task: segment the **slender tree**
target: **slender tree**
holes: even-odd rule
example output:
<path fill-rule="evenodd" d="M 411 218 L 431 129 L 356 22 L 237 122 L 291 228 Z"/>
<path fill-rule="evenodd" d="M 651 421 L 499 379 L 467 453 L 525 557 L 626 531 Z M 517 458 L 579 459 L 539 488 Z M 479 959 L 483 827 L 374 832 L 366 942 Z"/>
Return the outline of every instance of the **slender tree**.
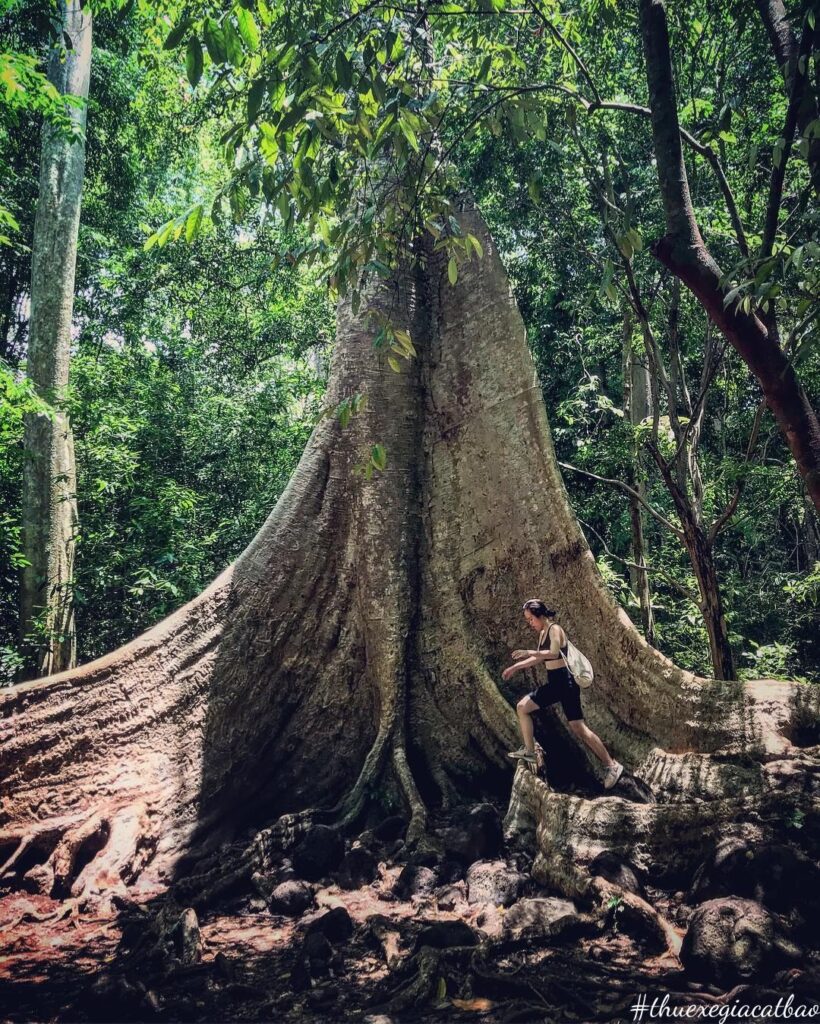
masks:
<path fill-rule="evenodd" d="M 85 129 L 92 46 L 92 14 L 77 0 L 60 0 L 60 33 L 52 49 L 48 77 L 61 95 L 78 97 L 79 102 L 72 112 L 73 130 L 70 134 L 47 121 L 43 126 L 39 191 L 32 255 L 31 308 L 27 371 L 39 396 L 49 403 L 52 411 L 28 415 L 26 423 L 23 499 L 23 552 L 26 559 L 21 591 L 21 629 L 24 640 L 33 636 L 37 648 L 31 675 L 47 675 L 75 665 L 76 657 L 72 588 L 77 517 L 74 449 L 70 424 L 62 407 L 68 382 L 77 244 L 85 160 Z"/>
<path fill-rule="evenodd" d="M 662 0 L 640 0 L 640 17 L 649 91 L 652 129 L 660 188 L 665 213 L 666 234 L 651 247 L 656 257 L 689 288 L 758 380 L 768 404 L 788 444 L 813 503 L 820 509 L 820 423 L 787 353 L 781 346 L 774 316 L 745 309 L 739 299 L 730 299 L 722 284 L 723 274 L 701 236 L 692 204 L 681 141 L 666 14 Z M 771 255 L 782 199 L 783 179 L 807 77 L 806 63 L 814 34 L 807 20 L 798 55 L 792 75 L 792 88 L 784 132 L 784 150 L 773 168 L 760 256 L 763 260 Z"/>

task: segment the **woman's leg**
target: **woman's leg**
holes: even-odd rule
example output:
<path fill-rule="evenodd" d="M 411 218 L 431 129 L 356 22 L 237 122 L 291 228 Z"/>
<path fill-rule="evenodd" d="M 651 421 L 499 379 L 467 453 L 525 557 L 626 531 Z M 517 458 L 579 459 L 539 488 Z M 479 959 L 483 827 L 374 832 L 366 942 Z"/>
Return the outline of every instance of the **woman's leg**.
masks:
<path fill-rule="evenodd" d="M 534 731 L 531 716 L 533 713 L 539 710 L 539 706 L 528 696 L 521 699 L 517 704 L 517 713 L 524 746 L 528 752 L 535 753 L 534 738 Z"/>
<path fill-rule="evenodd" d="M 568 721 L 568 726 L 572 733 L 582 741 L 603 762 L 604 767 L 608 768 L 615 763 L 600 738 L 588 727 L 583 719 Z"/>

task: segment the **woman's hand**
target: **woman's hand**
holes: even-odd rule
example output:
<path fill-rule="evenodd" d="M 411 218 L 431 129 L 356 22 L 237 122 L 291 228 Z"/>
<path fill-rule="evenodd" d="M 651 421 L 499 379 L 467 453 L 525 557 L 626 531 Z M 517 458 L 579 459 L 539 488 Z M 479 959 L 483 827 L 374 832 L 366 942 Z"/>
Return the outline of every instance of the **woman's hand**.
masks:
<path fill-rule="evenodd" d="M 514 660 L 520 660 L 531 656 L 534 653 L 528 650 L 519 649 L 512 652 L 512 656 Z"/>
<path fill-rule="evenodd" d="M 503 670 L 502 677 L 505 681 L 510 679 L 518 670 L 518 666 L 512 665 Z"/>

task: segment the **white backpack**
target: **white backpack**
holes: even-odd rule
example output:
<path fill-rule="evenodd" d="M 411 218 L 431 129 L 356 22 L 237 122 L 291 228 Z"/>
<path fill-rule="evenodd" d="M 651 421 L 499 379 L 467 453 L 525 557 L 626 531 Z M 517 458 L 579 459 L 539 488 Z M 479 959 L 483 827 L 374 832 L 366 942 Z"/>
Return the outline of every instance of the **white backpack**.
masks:
<path fill-rule="evenodd" d="M 593 684 L 594 678 L 594 674 L 591 664 L 587 658 L 572 642 L 567 639 L 567 653 L 564 661 L 570 673 L 573 677 L 580 688 L 586 688 Z"/>
<path fill-rule="evenodd" d="M 565 657 L 562 652 L 562 658 L 569 672 L 579 687 L 584 689 L 592 685 L 594 678 L 594 672 L 591 664 L 585 655 L 567 638 L 567 652 Z M 548 630 L 539 640 L 538 649 L 540 650 L 543 636 L 548 635 Z"/>

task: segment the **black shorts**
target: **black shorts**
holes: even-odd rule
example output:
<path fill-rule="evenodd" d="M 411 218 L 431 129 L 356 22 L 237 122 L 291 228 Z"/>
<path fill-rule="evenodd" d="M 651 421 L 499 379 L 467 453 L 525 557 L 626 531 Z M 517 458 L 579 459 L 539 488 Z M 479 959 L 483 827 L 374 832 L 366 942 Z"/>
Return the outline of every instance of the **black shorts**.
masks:
<path fill-rule="evenodd" d="M 539 710 L 556 703 L 560 702 L 567 721 L 582 720 L 584 716 L 581 708 L 580 693 L 580 688 L 566 668 L 552 670 L 548 675 L 548 682 L 527 695 L 538 706 Z"/>

